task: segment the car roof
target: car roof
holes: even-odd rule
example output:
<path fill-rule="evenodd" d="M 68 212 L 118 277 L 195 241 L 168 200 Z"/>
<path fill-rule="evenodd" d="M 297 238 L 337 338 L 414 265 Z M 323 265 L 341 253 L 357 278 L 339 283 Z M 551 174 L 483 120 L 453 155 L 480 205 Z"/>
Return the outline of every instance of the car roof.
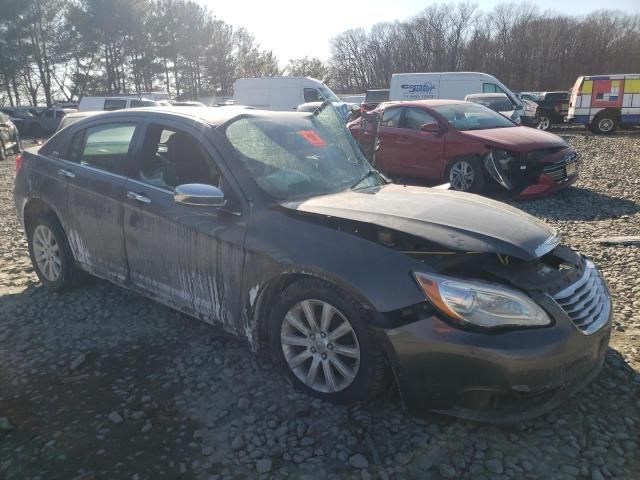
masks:
<path fill-rule="evenodd" d="M 285 112 L 262 110 L 255 109 L 245 106 L 235 105 L 233 106 L 207 107 L 192 107 L 190 106 L 177 108 L 161 106 L 118 110 L 106 112 L 100 112 L 101 116 L 113 116 L 117 115 L 123 117 L 131 116 L 134 117 L 143 114 L 152 114 L 149 116 L 165 116 L 182 117 L 196 119 L 215 127 L 221 126 L 232 120 L 241 116 L 264 117 L 270 118 L 300 116 L 308 116 L 310 113 L 302 112 Z"/>
<path fill-rule="evenodd" d="M 469 102 L 459 100 L 437 99 L 431 99 L 429 100 L 423 100 L 401 101 L 390 101 L 381 103 L 378 108 L 385 108 L 398 105 L 406 106 L 425 107 L 433 107 L 446 105 L 459 104 L 465 104 Z"/>
<path fill-rule="evenodd" d="M 502 93 L 479 93 L 477 94 L 472 94 L 466 95 L 465 99 L 466 98 L 480 99 L 483 98 L 508 98 L 506 94 Z"/>

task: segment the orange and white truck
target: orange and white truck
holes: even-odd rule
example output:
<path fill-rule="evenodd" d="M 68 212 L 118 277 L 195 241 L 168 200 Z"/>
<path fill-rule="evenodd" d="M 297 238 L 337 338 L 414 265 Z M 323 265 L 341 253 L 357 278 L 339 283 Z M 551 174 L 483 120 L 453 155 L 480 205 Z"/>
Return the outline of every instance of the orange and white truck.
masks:
<path fill-rule="evenodd" d="M 613 74 L 609 75 L 582 76 L 577 79 L 572 90 L 566 122 L 583 124 L 594 132 L 606 134 L 614 132 L 619 126 L 628 127 L 640 124 L 640 74 Z"/>

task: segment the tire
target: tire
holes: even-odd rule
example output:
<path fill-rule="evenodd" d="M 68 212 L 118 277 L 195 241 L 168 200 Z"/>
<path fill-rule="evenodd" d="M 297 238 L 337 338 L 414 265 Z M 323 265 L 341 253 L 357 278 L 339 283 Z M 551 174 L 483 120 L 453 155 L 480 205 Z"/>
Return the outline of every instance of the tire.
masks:
<path fill-rule="evenodd" d="M 538 116 L 538 122 L 536 128 L 541 130 L 546 131 L 550 130 L 553 124 L 551 117 L 547 114 L 543 113 L 539 115 Z"/>
<path fill-rule="evenodd" d="M 269 318 L 268 333 L 269 350 L 280 372 L 292 381 L 296 388 L 310 395 L 333 403 L 346 404 L 362 401 L 372 401 L 388 387 L 390 375 L 386 357 L 374 333 L 368 326 L 366 320 L 367 313 L 359 302 L 338 288 L 319 279 L 304 279 L 293 284 L 286 289 L 274 304 Z M 326 307 L 331 314 L 326 324 L 322 326 L 322 313 Z M 316 329 L 312 327 L 305 312 L 305 308 L 314 316 Z M 308 375 L 315 364 L 315 377 Z M 335 338 L 331 336 L 339 331 L 345 332 Z M 329 310 L 326 305 L 334 309 Z"/>
<path fill-rule="evenodd" d="M 51 214 L 40 214 L 28 224 L 28 241 L 29 253 L 33 267 L 38 277 L 44 286 L 53 291 L 60 291 L 70 287 L 77 274 L 77 270 L 74 259 L 65 234 L 58 220 Z M 47 257 L 49 261 L 42 260 L 43 255 Z"/>
<path fill-rule="evenodd" d="M 476 158 L 461 158 L 452 160 L 447 169 L 446 174 L 446 178 L 453 190 L 465 192 L 478 193 L 483 192 L 485 187 L 485 174 L 480 160 Z"/>
<path fill-rule="evenodd" d="M 617 130 L 618 126 L 618 121 L 614 113 L 606 112 L 597 116 L 593 121 L 591 130 L 595 133 L 604 134 L 609 134 L 613 133 Z"/>

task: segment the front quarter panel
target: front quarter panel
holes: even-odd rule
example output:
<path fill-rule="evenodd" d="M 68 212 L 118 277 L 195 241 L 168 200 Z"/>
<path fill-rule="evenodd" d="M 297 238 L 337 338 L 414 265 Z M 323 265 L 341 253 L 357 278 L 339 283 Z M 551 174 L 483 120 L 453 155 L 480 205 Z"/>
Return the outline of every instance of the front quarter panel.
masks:
<path fill-rule="evenodd" d="M 309 275 L 321 278 L 336 285 L 356 297 L 368 309 L 379 313 L 389 312 L 424 302 L 425 298 L 410 273 L 417 268 L 428 268 L 424 264 L 382 245 L 288 213 L 278 208 L 264 210 L 253 215 L 246 239 L 246 260 L 243 287 L 244 309 L 247 336 L 253 345 L 252 336 L 256 326 L 256 302 L 273 281 L 284 275 L 291 274 Z M 266 318 L 260 312 L 261 321 Z"/>

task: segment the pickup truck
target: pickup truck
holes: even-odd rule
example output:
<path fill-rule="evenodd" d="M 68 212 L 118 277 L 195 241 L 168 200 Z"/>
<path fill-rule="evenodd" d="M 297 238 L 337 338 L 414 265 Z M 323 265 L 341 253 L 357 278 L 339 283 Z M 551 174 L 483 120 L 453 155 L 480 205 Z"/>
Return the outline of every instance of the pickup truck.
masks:
<path fill-rule="evenodd" d="M 568 111 L 570 94 L 568 91 L 555 91 L 553 92 L 543 92 L 540 97 L 536 102 L 538 104 L 537 113 L 538 123 L 537 128 L 545 131 L 551 129 L 554 125 L 563 123 Z"/>

